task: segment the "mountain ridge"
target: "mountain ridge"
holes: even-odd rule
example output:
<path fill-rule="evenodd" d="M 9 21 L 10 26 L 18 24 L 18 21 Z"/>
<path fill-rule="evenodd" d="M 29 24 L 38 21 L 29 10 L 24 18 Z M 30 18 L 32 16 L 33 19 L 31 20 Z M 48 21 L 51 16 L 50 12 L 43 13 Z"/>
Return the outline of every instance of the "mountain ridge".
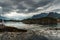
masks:
<path fill-rule="evenodd" d="M 48 13 L 43 13 L 36 15 L 32 16 L 31 19 L 34 19 L 46 17 L 51 17 L 55 18 L 60 19 L 60 14 L 59 14 L 55 12 L 50 12 Z"/>

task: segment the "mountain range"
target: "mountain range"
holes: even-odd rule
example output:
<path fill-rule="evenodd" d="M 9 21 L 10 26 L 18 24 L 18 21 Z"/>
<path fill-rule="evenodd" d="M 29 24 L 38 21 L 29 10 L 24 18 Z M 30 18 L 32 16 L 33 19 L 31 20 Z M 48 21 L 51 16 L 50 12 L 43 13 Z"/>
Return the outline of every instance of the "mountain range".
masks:
<path fill-rule="evenodd" d="M 47 13 L 43 13 L 32 16 L 30 19 L 34 19 L 46 17 L 50 17 L 60 19 L 60 14 L 55 12 L 51 12 Z M 9 18 L 1 16 L 0 15 L 0 19 L 9 20 L 15 20 L 10 18 Z"/>
<path fill-rule="evenodd" d="M 60 19 L 60 14 L 59 14 L 55 12 L 51 12 L 46 16 L 55 18 Z"/>
<path fill-rule="evenodd" d="M 32 16 L 31 20 L 32 19 L 33 19 L 45 17 L 49 14 L 47 13 L 43 13 L 36 15 Z"/>
<path fill-rule="evenodd" d="M 6 20 L 11 20 L 11 19 L 6 17 L 0 16 L 0 21 L 1 19 Z"/>
<path fill-rule="evenodd" d="M 31 16 L 31 19 L 35 19 L 39 18 L 48 17 L 57 18 L 58 19 L 59 18 L 60 20 L 60 14 L 55 12 L 51 12 L 47 13 L 43 13 L 36 15 L 35 14 L 32 18 Z"/>

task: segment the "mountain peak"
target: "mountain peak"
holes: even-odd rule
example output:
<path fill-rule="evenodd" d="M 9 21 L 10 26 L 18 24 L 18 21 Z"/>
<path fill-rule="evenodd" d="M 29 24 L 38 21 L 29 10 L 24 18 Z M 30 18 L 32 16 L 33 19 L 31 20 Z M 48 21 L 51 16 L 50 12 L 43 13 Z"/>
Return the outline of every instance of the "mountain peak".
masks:
<path fill-rule="evenodd" d="M 46 13 L 40 13 L 42 14 L 35 15 L 31 18 L 33 19 L 45 17 L 49 14 Z"/>
<path fill-rule="evenodd" d="M 55 12 L 50 12 L 48 15 L 48 17 L 59 18 L 60 16 L 60 14 L 59 14 Z"/>

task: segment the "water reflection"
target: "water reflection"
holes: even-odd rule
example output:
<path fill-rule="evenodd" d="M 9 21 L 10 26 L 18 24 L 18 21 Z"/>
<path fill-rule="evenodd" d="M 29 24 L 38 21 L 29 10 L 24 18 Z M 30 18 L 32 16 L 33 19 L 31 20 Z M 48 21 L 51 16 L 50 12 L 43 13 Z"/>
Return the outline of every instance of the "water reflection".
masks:
<path fill-rule="evenodd" d="M 36 34 L 35 35 L 33 35 L 33 37 L 30 38 L 29 36 L 28 39 L 25 40 L 30 40 L 31 39 L 31 40 L 57 40 L 58 39 L 60 40 L 60 30 L 57 31 L 56 30 L 43 30 L 42 28 L 47 28 L 47 27 L 60 27 L 60 23 L 57 23 L 57 24 L 52 24 L 52 25 L 25 24 L 21 22 L 6 22 L 4 23 L 6 26 L 16 27 L 16 28 L 20 28 L 20 29 L 30 29 L 30 30 L 32 29 L 35 30 Z M 29 35 L 29 34 L 26 35 L 26 34 L 24 33 L 26 36 Z M 40 31 L 38 32 L 38 30 Z M 40 32 L 40 35 L 39 35 Z M 42 30 L 41 29 L 42 29 Z M 37 31 L 36 31 L 37 30 Z M 38 34 L 38 35 L 37 34 Z M 42 36 L 41 36 L 42 35 Z M 19 37 L 19 36 L 18 36 Z M 19 38 L 18 38 L 19 39 Z"/>
<path fill-rule="evenodd" d="M 32 24 L 25 24 L 21 22 L 6 22 L 4 23 L 7 27 L 8 26 L 19 28 L 25 29 L 32 28 L 45 27 L 43 28 L 50 27 L 60 27 L 60 23 L 56 24 L 48 25 L 44 25 Z"/>
<path fill-rule="evenodd" d="M 47 25 L 50 27 L 57 27 L 57 24 L 53 24 L 51 25 Z"/>

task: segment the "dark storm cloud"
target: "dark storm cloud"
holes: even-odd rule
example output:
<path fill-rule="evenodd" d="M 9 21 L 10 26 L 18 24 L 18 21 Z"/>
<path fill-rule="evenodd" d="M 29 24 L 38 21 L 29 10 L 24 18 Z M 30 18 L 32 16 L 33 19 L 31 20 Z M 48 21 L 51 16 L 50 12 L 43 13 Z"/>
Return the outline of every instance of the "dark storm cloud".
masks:
<path fill-rule="evenodd" d="M 10 5 L 6 3 L 1 3 L 0 1 L 0 6 L 3 7 L 3 11 L 9 12 L 7 11 L 10 10 L 10 6 L 9 8 Z"/>
<path fill-rule="evenodd" d="M 0 2 L 0 7 L 4 8 L 3 9 L 2 8 L 3 12 L 8 12 L 12 10 L 13 8 L 11 4 L 12 3 L 6 2 Z"/>
<path fill-rule="evenodd" d="M 45 0 L 47 1 L 41 1 L 34 5 L 36 7 L 41 7 L 46 5 L 52 1 L 49 0 Z"/>
<path fill-rule="evenodd" d="M 43 0 L 45 1 L 41 1 L 37 3 L 32 6 L 34 8 L 29 9 L 29 11 L 37 11 L 35 9 L 39 7 L 42 7 L 46 5 L 50 5 L 48 4 L 54 2 L 50 0 Z"/>
<path fill-rule="evenodd" d="M 39 7 L 44 7 L 42 6 L 49 5 L 47 4 L 54 2 L 51 0 L 42 0 L 36 3 L 34 1 L 30 0 L 24 0 L 26 1 L 23 0 L 19 2 L 17 0 L 17 9 L 23 9 L 24 12 L 24 9 L 28 9 L 28 13 L 29 12 L 37 11 L 35 9 Z M 16 2 L 16 1 L 15 0 L 15 2 Z"/>
<path fill-rule="evenodd" d="M 1 11 L 1 9 L 3 9 L 3 13 L 6 13 L 6 14 L 4 14 L 3 16 L 8 17 L 8 18 L 17 19 L 18 18 L 18 19 L 22 19 L 22 18 L 24 19 L 24 18 L 28 18 L 36 14 L 42 13 L 41 12 L 49 12 L 53 10 L 55 11 L 55 9 L 59 9 L 60 10 L 60 0 L 0 0 L 0 8 L 2 8 L 0 9 L 0 13 L 2 13 Z M 24 13 L 29 13 L 29 14 L 24 14 Z M 8 12 L 7 14 L 6 12 Z M 19 13 L 21 13 L 19 14 Z M 16 17 L 18 17 L 16 18 Z M 18 12 L 18 13 L 17 12 Z"/>
<path fill-rule="evenodd" d="M 15 9 L 19 9 L 20 12 L 25 12 L 25 9 L 29 9 L 28 10 L 27 12 L 31 12 L 36 11 L 35 9 L 39 7 L 44 7 L 42 6 L 48 5 L 48 4 L 53 2 L 53 0 L 39 0 L 41 1 L 37 0 L 39 2 L 36 2 L 36 0 L 8 0 L 10 1 L 4 0 L 0 0 L 0 6 L 2 7 L 4 12 L 9 12 Z"/>

